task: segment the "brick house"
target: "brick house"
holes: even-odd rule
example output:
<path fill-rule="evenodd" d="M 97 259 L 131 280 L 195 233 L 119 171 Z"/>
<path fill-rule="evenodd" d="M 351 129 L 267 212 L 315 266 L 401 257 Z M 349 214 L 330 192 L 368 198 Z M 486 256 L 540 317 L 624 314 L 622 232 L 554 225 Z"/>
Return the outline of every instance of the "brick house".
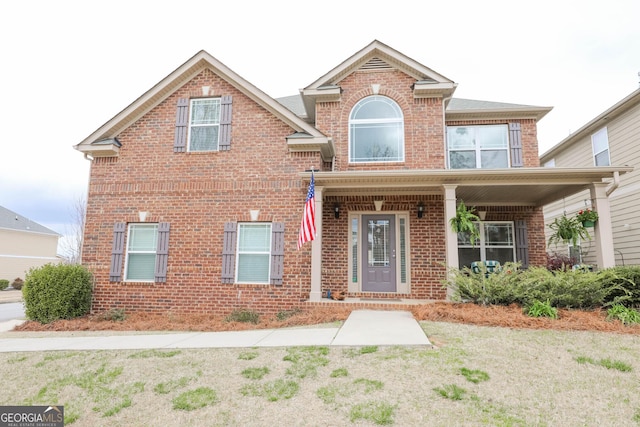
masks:
<path fill-rule="evenodd" d="M 95 274 L 94 311 L 116 307 L 154 312 L 226 313 L 237 307 L 250 308 L 266 313 L 308 304 L 324 304 L 327 291 L 345 291 L 353 303 L 372 304 L 401 300 L 407 303 L 447 298 L 442 283 L 449 267 L 468 265 L 475 260 L 521 261 L 524 266 L 545 264 L 546 253 L 542 206 L 611 176 L 614 168 L 574 170 L 539 168 L 536 124 L 551 108 L 452 98 L 457 83 L 378 41 L 374 41 L 292 97 L 275 100 L 202 50 L 76 146 L 91 162 L 83 262 Z M 481 241 L 474 246 L 447 225 L 460 201 L 476 208 L 480 218 Z M 297 236 L 312 169 L 315 181 L 317 238 L 297 250 Z"/>

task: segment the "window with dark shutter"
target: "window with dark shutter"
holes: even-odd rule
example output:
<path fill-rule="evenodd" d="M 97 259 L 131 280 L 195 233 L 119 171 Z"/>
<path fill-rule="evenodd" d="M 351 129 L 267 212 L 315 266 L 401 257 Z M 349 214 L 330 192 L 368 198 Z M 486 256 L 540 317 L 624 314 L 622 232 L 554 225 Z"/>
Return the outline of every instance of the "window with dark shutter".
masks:
<path fill-rule="evenodd" d="M 515 220 L 515 233 L 516 255 L 516 260 L 521 263 L 522 268 L 528 268 L 529 264 L 529 250 L 527 229 L 526 225 L 526 221 L 522 220 Z"/>
<path fill-rule="evenodd" d="M 235 279 L 236 240 L 237 231 L 235 222 L 227 222 L 224 226 L 223 248 L 222 255 L 222 284 L 233 284 Z"/>
<path fill-rule="evenodd" d="M 220 128 L 219 151 L 225 151 L 230 149 L 231 141 L 231 131 L 232 109 L 232 96 L 222 96 L 221 99 L 220 124 Z"/>
<path fill-rule="evenodd" d="M 168 262 L 169 240 L 169 236 L 170 224 L 165 222 L 158 223 L 158 235 L 155 266 L 155 282 L 162 283 L 166 283 Z"/>
<path fill-rule="evenodd" d="M 270 284 L 278 286 L 282 286 L 283 282 L 284 254 L 284 223 L 273 223 L 272 226 L 271 266 L 270 279 Z"/>
<path fill-rule="evenodd" d="M 185 152 L 186 150 L 188 129 L 188 119 L 189 99 L 184 98 L 180 98 L 177 103 L 176 120 L 174 142 L 174 152 Z"/>
<path fill-rule="evenodd" d="M 514 123 L 509 123 L 509 135 L 511 155 L 511 167 L 524 167 L 523 156 L 523 152 L 521 132 L 521 124 L 517 122 L 512 122 Z"/>
<path fill-rule="evenodd" d="M 114 223 L 113 242 L 111 257 L 111 262 L 109 274 L 109 278 L 110 282 L 119 282 L 122 278 L 122 265 L 124 250 L 124 246 L 126 223 L 122 222 Z"/>

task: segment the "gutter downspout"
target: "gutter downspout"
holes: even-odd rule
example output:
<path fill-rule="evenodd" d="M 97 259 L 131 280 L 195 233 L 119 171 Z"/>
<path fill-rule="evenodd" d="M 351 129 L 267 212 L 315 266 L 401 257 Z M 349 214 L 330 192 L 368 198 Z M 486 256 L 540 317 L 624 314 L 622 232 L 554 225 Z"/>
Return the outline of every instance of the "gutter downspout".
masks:
<path fill-rule="evenodd" d="M 613 192 L 617 189 L 620 183 L 620 179 L 619 172 L 615 170 L 613 177 L 613 183 L 609 186 L 607 187 L 606 191 L 606 195 L 607 197 Z"/>

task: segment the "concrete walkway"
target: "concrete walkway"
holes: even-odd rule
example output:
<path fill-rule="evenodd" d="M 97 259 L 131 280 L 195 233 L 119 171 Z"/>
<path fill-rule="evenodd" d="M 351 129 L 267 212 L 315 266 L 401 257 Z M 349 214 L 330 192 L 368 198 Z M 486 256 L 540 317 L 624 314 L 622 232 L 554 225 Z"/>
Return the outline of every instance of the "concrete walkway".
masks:
<path fill-rule="evenodd" d="M 341 327 L 295 328 L 242 331 L 170 333 L 152 333 L 148 334 L 99 336 L 18 338 L 0 338 L 0 352 L 17 352 L 67 350 L 113 350 L 136 349 L 212 348 L 269 347 L 312 346 L 367 346 L 371 345 L 386 346 L 427 346 L 431 345 L 423 330 L 410 312 L 399 311 L 354 310 Z"/>

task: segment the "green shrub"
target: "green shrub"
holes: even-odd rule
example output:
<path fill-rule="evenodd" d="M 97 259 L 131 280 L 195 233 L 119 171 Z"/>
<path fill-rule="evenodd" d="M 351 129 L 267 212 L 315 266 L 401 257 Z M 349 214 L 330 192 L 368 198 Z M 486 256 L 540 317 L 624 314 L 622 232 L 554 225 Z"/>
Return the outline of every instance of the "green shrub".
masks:
<path fill-rule="evenodd" d="M 506 305 L 517 302 L 517 293 L 513 291 L 520 275 L 518 269 L 520 264 L 514 263 L 505 263 L 501 270 L 487 274 L 482 267 L 480 273 L 474 273 L 470 268 L 456 269 L 452 268 L 448 284 L 454 291 L 453 300 L 472 302 L 480 304 L 495 304 Z"/>
<path fill-rule="evenodd" d="M 605 303 L 621 303 L 628 307 L 640 307 L 640 266 L 619 266 L 601 270 L 598 274 L 598 279 L 603 287 L 610 289 L 610 292 L 605 299 Z"/>
<path fill-rule="evenodd" d="M 38 268 L 32 268 L 27 274 L 25 284 L 22 290 L 25 307 L 25 314 L 28 319 L 46 323 L 61 319 L 70 319 L 87 314 L 90 310 L 92 293 L 92 274 L 82 265 L 48 264 Z"/>
<path fill-rule="evenodd" d="M 517 263 L 505 263 L 501 271 L 489 274 L 476 274 L 467 268 L 460 270 L 456 269 L 452 270 L 447 283 L 452 289 L 454 300 L 486 304 L 508 305 L 514 303 L 529 307 L 537 301 L 549 301 L 550 305 L 554 307 L 588 309 L 602 306 L 611 292 L 613 286 L 598 279 L 598 274 L 593 272 L 557 271 L 550 271 L 544 267 L 533 267 L 520 271 Z"/>
<path fill-rule="evenodd" d="M 4 279 L 0 279 L 0 290 L 2 290 L 6 289 L 9 285 L 9 280 Z"/>
<path fill-rule="evenodd" d="M 19 277 L 15 279 L 14 280 L 11 284 L 12 288 L 16 289 L 17 290 L 21 290 L 24 284 L 24 281 L 20 278 Z"/>

